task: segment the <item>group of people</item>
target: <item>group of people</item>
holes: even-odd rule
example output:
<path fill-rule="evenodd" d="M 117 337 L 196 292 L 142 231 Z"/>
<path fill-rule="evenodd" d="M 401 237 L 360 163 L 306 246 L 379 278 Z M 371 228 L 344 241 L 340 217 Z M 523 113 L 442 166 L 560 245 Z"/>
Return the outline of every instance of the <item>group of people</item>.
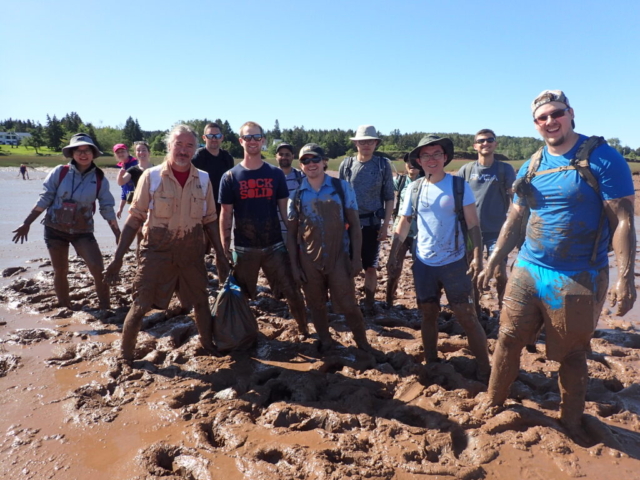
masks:
<path fill-rule="evenodd" d="M 138 271 L 133 283 L 133 302 L 123 327 L 122 358 L 131 363 L 143 316 L 152 308 L 166 308 L 175 292 L 184 306 L 193 308 L 202 348 L 214 354 L 204 254 L 212 246 L 221 283 L 233 268 L 234 278 L 248 297 L 256 296 L 258 275 L 261 268 L 275 295 L 284 297 L 301 336 L 308 336 L 307 307 L 323 352 L 333 347 L 326 304 L 344 315 L 358 347 L 382 358 L 367 340 L 364 315 L 374 312 L 380 249 L 395 216 L 387 273 L 386 306 L 391 308 L 407 251 L 414 253 L 412 269 L 426 363 L 438 362 L 438 319 L 442 289 L 477 361 L 477 379 L 489 383 L 486 409 L 501 407 L 518 373 L 521 348 L 535 342 L 544 326 L 547 356 L 560 363 L 561 420 L 570 433 L 580 436 L 587 382 L 587 355 L 608 286 L 608 250 L 613 247 L 619 274 L 609 298 L 623 316 L 635 303 L 634 269 L 635 261 L 634 190 L 630 170 L 623 157 L 601 139 L 575 133 L 574 110 L 562 90 L 544 90 L 531 104 L 534 126 L 546 144 L 515 173 L 510 165 L 496 159 L 497 135 L 490 129 L 481 129 L 473 139 L 478 158 L 450 176 L 444 169 L 454 159 L 452 140 L 428 134 L 405 157 L 406 173 L 394 177 L 389 161 L 375 152 L 381 140 L 372 125 L 360 125 L 352 139 L 358 154 L 343 159 L 337 179 L 326 174 L 328 160 L 321 145 L 307 144 L 298 153 L 300 171 L 292 167 L 294 148 L 284 142 L 276 147 L 277 168 L 261 159 L 265 136 L 259 123 L 245 122 L 238 133 L 244 156 L 238 166 L 221 146 L 223 136 L 219 124 L 207 124 L 202 135 L 205 146 L 197 151 L 199 137 L 189 126 L 178 125 L 168 133 L 166 161 L 153 168 L 148 161 L 148 144 L 136 144 L 139 167 L 133 165 L 124 144 L 113 147 L 123 167 L 118 176 L 118 184 L 137 183 L 121 199 L 132 203 L 121 234 L 114 203 L 102 171 L 91 161 L 101 153 L 86 134 L 76 134 L 62 151 L 71 163 L 54 168 L 45 181 L 45 190 L 25 222 L 15 232 L 14 241 L 26 241 L 30 224 L 46 209 L 45 240 L 53 262 L 55 290 L 61 305 L 70 307 L 67 278 L 68 243 L 72 243 L 93 274 L 101 308 L 109 308 L 109 284 L 117 281 L 125 253 L 139 233 Z M 495 276 L 501 313 L 499 338 L 491 361 L 486 335 L 479 321 L 479 294 Z M 112 261 L 103 273 L 102 257 L 93 236 L 93 204 L 96 198 L 119 243 Z M 364 271 L 363 311 L 359 307 L 353 278 Z M 520 249 L 508 281 L 506 257 L 516 246 Z"/>

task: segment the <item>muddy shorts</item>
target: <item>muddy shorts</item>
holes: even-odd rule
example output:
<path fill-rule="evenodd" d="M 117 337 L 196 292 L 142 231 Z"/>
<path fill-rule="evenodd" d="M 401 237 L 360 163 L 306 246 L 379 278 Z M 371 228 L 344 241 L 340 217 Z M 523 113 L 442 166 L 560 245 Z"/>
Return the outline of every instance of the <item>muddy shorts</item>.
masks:
<path fill-rule="evenodd" d="M 381 226 L 379 225 L 372 226 L 365 226 L 361 227 L 362 235 L 362 239 L 361 258 L 364 271 L 369 267 L 378 268 L 380 244 L 378 237 Z"/>
<path fill-rule="evenodd" d="M 208 280 L 203 256 L 194 257 L 191 262 L 183 260 L 179 263 L 174 262 L 174 255 L 170 252 L 160 252 L 143 249 L 140 254 L 139 265 L 133 284 L 133 295 L 147 310 L 151 308 L 166 309 L 169 305 L 173 293 L 177 292 L 179 300 L 183 306 L 193 306 L 208 302 L 207 284 Z"/>
<path fill-rule="evenodd" d="M 510 276 L 505 293 L 501 318 L 500 333 L 514 338 L 524 344 L 534 343 L 543 324 L 545 328 L 547 358 L 561 362 L 569 353 L 590 351 L 590 340 L 594 332 L 606 295 L 608 284 L 608 267 L 598 270 L 576 271 L 562 271 L 549 269 L 518 259 Z"/>
<path fill-rule="evenodd" d="M 468 266 L 465 256 L 459 260 L 449 264 L 441 266 L 428 266 L 418 259 L 415 260 L 412 267 L 417 301 L 418 304 L 431 303 L 439 303 L 441 294 L 441 285 L 444 289 L 450 305 L 473 303 L 473 288 L 471 280 L 467 273 Z"/>
<path fill-rule="evenodd" d="M 239 286 L 253 299 L 256 295 L 259 270 L 262 269 L 271 287 L 272 291 L 281 293 L 288 299 L 293 298 L 300 295 L 292 276 L 290 259 L 284 243 L 281 242 L 273 246 L 261 249 L 257 248 L 236 247 L 234 251 L 234 276 Z"/>
<path fill-rule="evenodd" d="M 44 226 L 44 237 L 45 243 L 48 249 L 63 247 L 68 247 L 70 243 L 75 249 L 77 244 L 86 243 L 92 243 L 97 245 L 97 241 L 93 233 L 80 233 L 72 234 L 60 231 L 48 226 Z"/>

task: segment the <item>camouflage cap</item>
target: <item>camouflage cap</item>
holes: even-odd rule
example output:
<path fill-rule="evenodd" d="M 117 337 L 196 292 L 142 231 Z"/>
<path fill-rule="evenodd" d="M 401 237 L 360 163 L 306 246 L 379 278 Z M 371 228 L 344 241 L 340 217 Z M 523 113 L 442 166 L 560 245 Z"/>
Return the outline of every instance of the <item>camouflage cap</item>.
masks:
<path fill-rule="evenodd" d="M 535 111 L 540 107 L 548 103 L 554 102 L 558 102 L 563 103 L 568 107 L 570 107 L 569 101 L 563 91 L 559 90 L 544 90 L 534 99 L 531 105 L 532 114 L 535 115 Z"/>
<path fill-rule="evenodd" d="M 299 153 L 298 158 L 302 158 L 305 155 L 311 154 L 325 159 L 326 157 L 324 150 L 318 144 L 310 143 L 303 146 Z"/>

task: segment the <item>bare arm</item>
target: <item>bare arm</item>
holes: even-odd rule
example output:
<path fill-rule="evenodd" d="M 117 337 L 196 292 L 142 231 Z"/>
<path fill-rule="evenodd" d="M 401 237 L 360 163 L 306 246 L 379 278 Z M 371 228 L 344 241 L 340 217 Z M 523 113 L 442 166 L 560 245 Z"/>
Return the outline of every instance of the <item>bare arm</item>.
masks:
<path fill-rule="evenodd" d="M 401 216 L 393 236 L 390 254 L 387 263 L 387 273 L 390 275 L 396 272 L 398 265 L 397 255 L 401 245 L 405 240 L 409 232 L 411 226 L 412 218 L 411 216 Z"/>
<path fill-rule="evenodd" d="M 387 239 L 388 235 L 388 229 L 390 221 L 392 216 L 394 204 L 394 199 L 385 201 L 385 215 L 378 238 L 378 241 L 383 241 Z"/>
<path fill-rule="evenodd" d="M 624 316 L 633 306 L 637 296 L 635 288 L 635 276 L 634 272 L 636 251 L 636 239 L 634 221 L 634 195 L 623 198 L 605 201 L 604 206 L 612 234 L 612 241 L 618 272 L 617 282 L 611 288 L 609 292 L 609 299 L 612 306 L 617 306 L 616 316 Z"/>
<path fill-rule="evenodd" d="M 222 204 L 221 207 L 219 229 L 220 227 L 220 236 L 223 250 L 225 255 L 230 262 L 234 262 L 230 250 L 231 244 L 231 236 L 233 213 L 233 204 Z"/>
<path fill-rule="evenodd" d="M 286 197 L 281 199 L 277 200 L 278 207 L 280 215 L 280 217 L 284 223 L 287 229 L 289 228 L 288 225 L 288 214 L 287 209 L 288 201 L 288 197 Z"/>
<path fill-rule="evenodd" d="M 28 240 L 28 231 L 29 233 L 31 223 L 44 211 L 44 208 L 38 207 L 36 204 L 28 216 L 20 226 L 15 230 L 11 232 L 15 234 L 13 238 L 14 243 L 18 242 L 23 243 Z"/>
<path fill-rule="evenodd" d="M 495 249 L 489 258 L 483 270 L 478 277 L 478 286 L 486 289 L 495 269 L 509 254 L 517 245 L 521 237 L 521 232 L 524 213 L 526 208 L 513 203 L 506 220 L 502 227 L 500 234 L 497 240 Z"/>
<path fill-rule="evenodd" d="M 473 259 L 469 267 L 468 274 L 472 275 L 472 281 L 476 282 L 480 273 L 482 270 L 483 261 L 482 250 L 482 238 L 477 211 L 475 203 L 472 203 L 463 207 L 463 211 L 468 230 L 468 234 L 473 244 Z M 466 242 L 466 238 L 462 240 Z"/>
<path fill-rule="evenodd" d="M 117 180 L 118 186 L 122 186 L 129 182 L 131 178 L 131 176 L 129 173 L 128 174 L 124 168 L 121 168 L 118 173 Z"/>

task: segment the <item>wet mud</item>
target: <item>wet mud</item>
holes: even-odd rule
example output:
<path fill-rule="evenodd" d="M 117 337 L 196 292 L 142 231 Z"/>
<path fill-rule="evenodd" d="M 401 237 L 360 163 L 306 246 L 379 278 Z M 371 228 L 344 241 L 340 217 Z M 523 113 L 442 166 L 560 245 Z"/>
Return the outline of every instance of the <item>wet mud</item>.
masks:
<path fill-rule="evenodd" d="M 219 357 L 209 356 L 200 345 L 192 313 L 185 315 L 175 300 L 166 311 L 149 311 L 137 340 L 132 368 L 117 361 L 122 323 L 130 305 L 135 255 L 126 255 L 119 285 L 111 289 L 112 310 L 100 311 L 91 275 L 77 257 L 70 260 L 70 287 L 74 309 L 57 308 L 49 264 L 44 258 L 12 267 L 25 268 L 4 279 L 0 293 L 3 306 L 0 325 L 0 404 L 5 414 L 0 426 L 0 477 L 34 479 L 293 479 L 571 479 L 640 479 L 640 335 L 637 311 L 620 320 L 605 307 L 591 344 L 593 352 L 588 356 L 589 382 L 583 426 L 591 438 L 588 443 L 575 443 L 559 422 L 558 364 L 546 358 L 543 333 L 532 353 L 523 349 L 520 372 L 504 408 L 487 416 L 476 408 L 486 397 L 486 385 L 477 380 L 477 366 L 462 329 L 443 297 L 439 323 L 439 363 L 425 365 L 409 259 L 405 263 L 393 309 L 384 309 L 386 275 L 381 271 L 375 314 L 365 318 L 369 343 L 386 354 L 384 360 L 357 349 L 343 315 L 329 314 L 331 334 L 340 345 L 327 352 L 319 353 L 316 334 L 310 322 L 311 337 L 302 339 L 284 301 L 274 298 L 266 280 L 260 276 L 257 298 L 249 303 L 261 329 L 255 349 Z M 483 315 L 480 321 L 493 354 L 499 325 L 495 287 L 482 296 Z M 210 303 L 214 302 L 219 287 L 212 255 L 206 257 Z M 357 278 L 358 299 L 364 298 L 363 279 Z M 384 245 L 381 265 L 385 265 L 389 245 Z"/>

